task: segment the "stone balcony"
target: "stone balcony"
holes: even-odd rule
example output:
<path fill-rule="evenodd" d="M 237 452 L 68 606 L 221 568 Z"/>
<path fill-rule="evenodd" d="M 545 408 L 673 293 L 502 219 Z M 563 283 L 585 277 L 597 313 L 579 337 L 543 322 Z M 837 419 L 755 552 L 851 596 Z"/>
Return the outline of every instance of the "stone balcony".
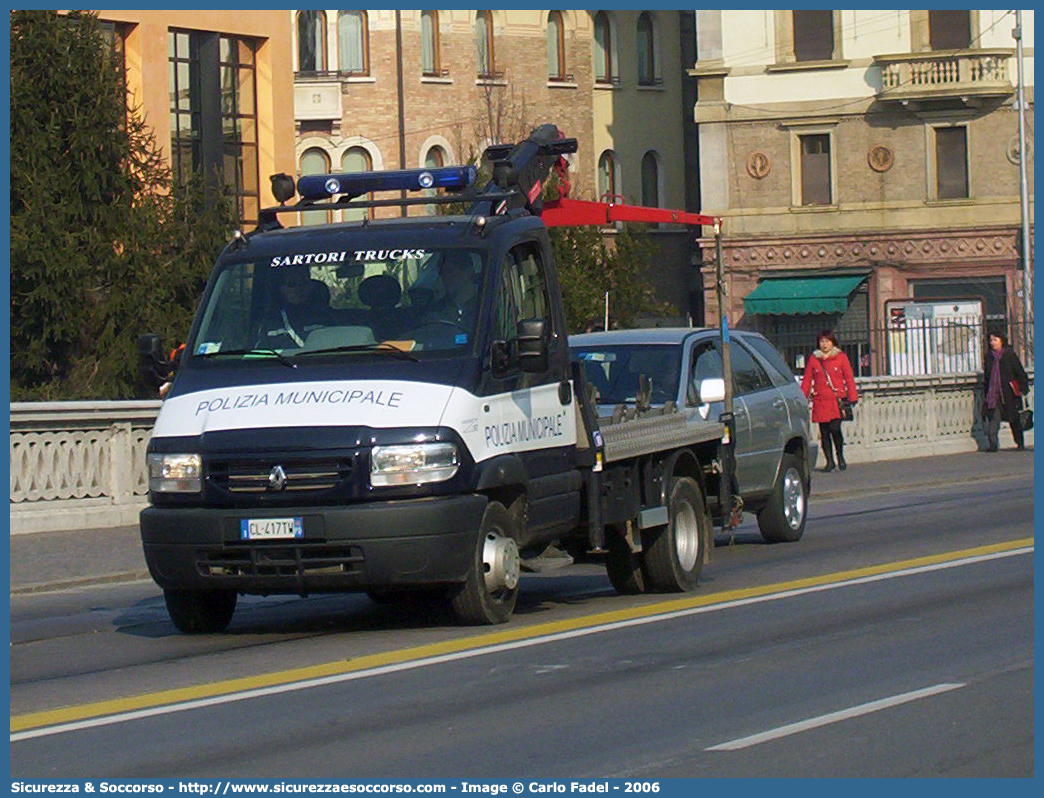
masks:
<path fill-rule="evenodd" d="M 1009 97 L 1015 90 L 1009 75 L 1008 65 L 1015 52 L 1012 48 L 993 48 L 973 51 L 961 50 L 882 55 L 874 56 L 874 62 L 881 70 L 881 87 L 876 98 L 886 101 L 914 102 L 921 105 L 942 101 L 962 101 L 967 105 L 977 105 L 984 99 Z"/>

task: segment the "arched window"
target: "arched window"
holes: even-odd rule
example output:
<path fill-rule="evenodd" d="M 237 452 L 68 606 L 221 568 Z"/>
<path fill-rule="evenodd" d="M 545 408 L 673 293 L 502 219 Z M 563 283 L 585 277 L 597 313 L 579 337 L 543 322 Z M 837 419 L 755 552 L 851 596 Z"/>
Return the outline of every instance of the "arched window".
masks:
<path fill-rule="evenodd" d="M 445 165 L 445 152 L 440 146 L 432 146 L 425 155 L 424 164 L 426 168 L 437 168 Z"/>
<path fill-rule="evenodd" d="M 550 80 L 562 81 L 566 79 L 565 56 L 565 41 L 563 19 L 560 11 L 551 11 L 548 16 L 547 25 L 547 44 L 548 76 Z"/>
<path fill-rule="evenodd" d="M 658 162 L 656 152 L 649 150 L 643 157 L 641 166 L 642 188 L 642 205 L 649 207 L 659 207 Z"/>
<path fill-rule="evenodd" d="M 365 11 L 346 10 L 338 12 L 338 38 L 339 68 L 342 73 L 357 75 L 369 75 L 368 52 L 368 32 L 367 15 Z"/>
<path fill-rule="evenodd" d="M 613 77 L 612 62 L 612 38 L 609 18 L 607 12 L 598 12 L 594 19 L 594 37 L 593 44 L 595 81 L 603 83 L 612 82 Z"/>
<path fill-rule="evenodd" d="M 495 77 L 495 59 L 493 35 L 492 15 L 490 11 L 478 11 L 476 16 L 475 31 L 478 61 L 478 77 L 483 78 L 490 78 Z"/>
<path fill-rule="evenodd" d="M 341 172 L 358 172 L 371 171 L 373 168 L 371 155 L 365 148 L 356 146 L 348 149 L 342 156 L 341 167 Z M 373 218 L 373 208 L 360 208 L 352 210 L 346 209 L 343 213 L 344 221 L 356 221 L 366 218 Z M 372 200 L 374 196 L 372 192 L 364 196 L 363 200 Z"/>
<path fill-rule="evenodd" d="M 306 150 L 302 155 L 300 161 L 300 176 L 330 173 L 330 162 L 327 153 L 322 149 L 315 147 Z M 308 225 L 323 224 L 329 221 L 329 211 L 308 211 L 302 213 L 302 225 Z"/>
<path fill-rule="evenodd" d="M 605 150 L 598 160 L 598 192 L 600 201 L 614 201 L 618 193 L 615 154 L 610 150 Z"/>
<path fill-rule="evenodd" d="M 432 146 L 427 152 L 424 159 L 424 167 L 431 169 L 445 166 L 446 158 L 444 150 L 438 146 Z M 431 215 L 436 214 L 436 205 L 432 204 L 426 206 L 427 212 Z M 434 188 L 424 190 L 426 196 L 436 196 L 438 191 Z"/>
<path fill-rule="evenodd" d="M 297 21 L 298 35 L 298 70 L 303 73 L 322 71 L 326 69 L 326 39 L 325 35 L 326 23 L 325 12 L 318 10 L 303 10 L 298 13 Z"/>
<path fill-rule="evenodd" d="M 429 76 L 437 76 L 441 74 L 440 62 L 439 41 L 438 12 L 434 10 L 423 10 L 421 17 L 421 36 L 422 74 Z"/>
<path fill-rule="evenodd" d="M 638 16 L 637 27 L 637 44 L 638 78 L 639 85 L 653 85 L 656 81 L 655 44 L 653 22 L 649 12 L 643 12 Z"/>

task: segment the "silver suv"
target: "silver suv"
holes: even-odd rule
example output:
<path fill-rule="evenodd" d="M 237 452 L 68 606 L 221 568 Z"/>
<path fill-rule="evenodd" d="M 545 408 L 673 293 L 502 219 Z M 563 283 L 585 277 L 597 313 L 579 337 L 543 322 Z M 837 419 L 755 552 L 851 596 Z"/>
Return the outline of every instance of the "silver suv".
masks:
<path fill-rule="evenodd" d="M 756 513 L 763 537 L 770 542 L 798 540 L 805 528 L 811 469 L 818 451 L 811 439 L 811 424 L 807 400 L 781 354 L 761 334 L 731 330 L 730 345 L 736 427 L 737 482 L 745 510 Z M 642 374 L 650 383 L 652 406 L 673 402 L 693 420 L 716 420 L 723 409 L 723 402 L 702 403 L 698 392 L 702 380 L 722 377 L 719 332 L 715 329 L 685 328 L 657 328 L 582 334 L 569 337 L 572 358 L 582 363 L 588 380 L 598 393 L 599 416 L 611 416 L 618 406 L 635 404 Z"/>

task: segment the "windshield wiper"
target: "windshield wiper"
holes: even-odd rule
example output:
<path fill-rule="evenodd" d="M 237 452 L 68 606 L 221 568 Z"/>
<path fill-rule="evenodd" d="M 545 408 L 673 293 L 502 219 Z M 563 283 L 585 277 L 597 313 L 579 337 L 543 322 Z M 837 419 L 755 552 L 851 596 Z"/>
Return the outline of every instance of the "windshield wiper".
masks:
<path fill-rule="evenodd" d="M 252 349 L 243 349 L 221 350 L 213 352 L 201 353 L 198 357 L 207 358 L 221 356 L 267 355 L 275 357 L 280 363 L 291 368 L 297 368 L 297 364 L 293 363 L 291 359 L 276 350 L 267 348 L 256 348 Z"/>
<path fill-rule="evenodd" d="M 293 356 L 295 358 L 307 355 L 342 353 L 355 352 L 377 352 L 386 353 L 415 362 L 419 362 L 418 358 L 395 346 L 382 341 L 381 343 L 373 343 L 349 345 L 310 350 L 300 350 Z"/>

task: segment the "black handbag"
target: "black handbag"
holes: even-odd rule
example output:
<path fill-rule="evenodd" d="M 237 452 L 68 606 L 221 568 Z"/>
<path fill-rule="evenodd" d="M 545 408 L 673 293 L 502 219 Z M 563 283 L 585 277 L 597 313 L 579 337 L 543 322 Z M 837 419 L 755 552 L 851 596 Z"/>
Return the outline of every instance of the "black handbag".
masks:
<path fill-rule="evenodd" d="M 1033 410 L 1027 409 L 1022 409 L 1018 411 L 1019 421 L 1023 431 L 1033 430 Z"/>

